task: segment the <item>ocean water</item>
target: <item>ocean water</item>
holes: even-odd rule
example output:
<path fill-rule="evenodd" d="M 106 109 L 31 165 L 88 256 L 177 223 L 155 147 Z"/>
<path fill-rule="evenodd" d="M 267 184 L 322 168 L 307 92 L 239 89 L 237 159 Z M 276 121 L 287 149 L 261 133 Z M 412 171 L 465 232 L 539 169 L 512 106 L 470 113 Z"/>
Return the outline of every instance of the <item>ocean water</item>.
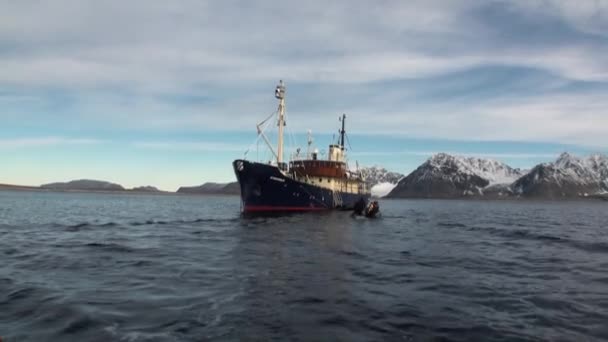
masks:
<path fill-rule="evenodd" d="M 202 341 L 209 340 L 294 341 L 598 341 L 608 339 L 608 202 L 554 202 L 381 200 L 382 217 L 376 220 L 351 218 L 346 211 L 266 217 L 241 217 L 237 197 L 14 192 L 0 192 L 0 336 L 5 341 Z"/>

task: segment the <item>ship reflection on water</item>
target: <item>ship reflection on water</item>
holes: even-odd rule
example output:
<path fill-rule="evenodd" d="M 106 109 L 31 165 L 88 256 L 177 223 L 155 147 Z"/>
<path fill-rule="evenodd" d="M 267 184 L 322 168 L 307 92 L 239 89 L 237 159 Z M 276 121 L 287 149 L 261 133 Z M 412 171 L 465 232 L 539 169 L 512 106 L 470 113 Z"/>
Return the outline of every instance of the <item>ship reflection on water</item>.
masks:
<path fill-rule="evenodd" d="M 239 315 L 243 324 L 240 337 L 255 336 L 263 339 L 305 336 L 312 339 L 327 338 L 329 332 L 314 328 L 322 321 L 330 321 L 338 316 L 340 302 L 352 300 L 353 284 L 349 277 L 351 270 L 339 255 L 344 253 L 349 254 L 352 249 L 351 220 L 348 213 L 328 211 L 314 214 L 273 214 L 261 216 L 247 216 L 242 222 L 243 229 L 239 231 L 238 241 L 234 251 L 235 272 L 241 280 L 241 297 L 239 301 L 242 305 Z M 336 309 L 327 311 L 328 307 Z"/>

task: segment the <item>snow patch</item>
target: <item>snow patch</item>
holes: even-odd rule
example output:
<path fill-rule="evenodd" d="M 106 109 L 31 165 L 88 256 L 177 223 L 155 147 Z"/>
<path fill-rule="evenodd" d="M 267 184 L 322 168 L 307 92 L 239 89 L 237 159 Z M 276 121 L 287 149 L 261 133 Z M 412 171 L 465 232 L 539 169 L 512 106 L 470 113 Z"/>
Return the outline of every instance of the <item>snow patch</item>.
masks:
<path fill-rule="evenodd" d="M 397 184 L 387 182 L 383 182 L 373 186 L 371 189 L 371 195 L 377 197 L 381 197 L 385 196 L 396 187 Z"/>
<path fill-rule="evenodd" d="M 386 195 L 396 186 L 400 179 L 404 177 L 402 174 L 395 172 L 391 172 L 384 168 L 375 165 L 370 167 L 363 167 L 359 169 L 364 179 L 367 186 L 371 191 L 372 196 L 382 197 Z"/>

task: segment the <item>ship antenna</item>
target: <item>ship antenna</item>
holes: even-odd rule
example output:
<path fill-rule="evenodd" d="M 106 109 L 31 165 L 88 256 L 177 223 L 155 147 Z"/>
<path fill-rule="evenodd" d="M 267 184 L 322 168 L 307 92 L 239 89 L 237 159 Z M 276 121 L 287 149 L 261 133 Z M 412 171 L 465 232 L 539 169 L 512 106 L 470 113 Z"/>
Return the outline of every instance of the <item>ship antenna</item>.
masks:
<path fill-rule="evenodd" d="M 308 142 L 307 151 L 307 158 L 310 158 L 310 151 L 312 143 L 313 143 L 312 132 L 311 130 L 308 130 L 308 139 L 307 144 Z"/>
<path fill-rule="evenodd" d="M 340 139 L 339 143 L 341 148 L 344 149 L 345 139 L 345 122 L 346 116 L 344 113 L 340 120 L 342 123 L 342 127 L 340 133 Z"/>
<path fill-rule="evenodd" d="M 283 135 L 285 123 L 285 86 L 283 80 L 280 80 L 279 84 L 275 90 L 275 97 L 279 100 L 278 111 L 278 136 L 277 159 L 277 164 L 280 168 L 283 161 L 283 146 L 284 144 L 283 139 Z"/>

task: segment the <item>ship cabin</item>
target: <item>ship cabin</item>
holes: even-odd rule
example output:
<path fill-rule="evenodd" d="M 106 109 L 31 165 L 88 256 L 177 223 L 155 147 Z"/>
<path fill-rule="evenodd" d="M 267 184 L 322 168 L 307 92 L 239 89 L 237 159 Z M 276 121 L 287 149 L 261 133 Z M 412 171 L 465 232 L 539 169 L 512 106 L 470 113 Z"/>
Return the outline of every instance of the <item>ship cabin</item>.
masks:
<path fill-rule="evenodd" d="M 328 159 L 326 160 L 320 160 L 318 157 L 318 150 L 310 154 L 309 159 L 293 160 L 289 163 L 289 169 L 295 178 L 308 177 L 339 178 L 337 179 L 357 178 L 355 174 L 348 171 L 344 153 L 344 148 L 339 145 L 330 145 Z"/>
<path fill-rule="evenodd" d="M 346 178 L 347 176 L 346 166 L 344 162 L 331 161 L 327 160 L 316 160 L 298 160 L 290 162 L 290 169 L 296 178 L 303 177 L 321 177 L 342 178 Z"/>

